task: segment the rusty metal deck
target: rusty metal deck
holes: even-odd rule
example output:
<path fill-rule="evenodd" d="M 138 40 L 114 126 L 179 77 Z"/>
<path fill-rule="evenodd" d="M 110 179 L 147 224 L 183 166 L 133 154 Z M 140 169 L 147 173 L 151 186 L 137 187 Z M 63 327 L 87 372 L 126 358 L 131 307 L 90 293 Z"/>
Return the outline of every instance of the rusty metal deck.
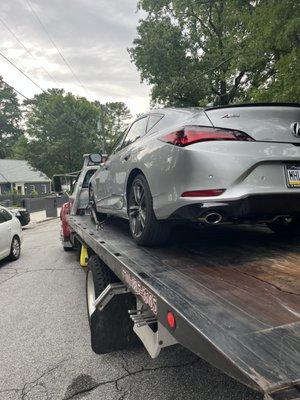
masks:
<path fill-rule="evenodd" d="M 126 224 L 113 222 L 107 223 L 102 231 L 97 232 L 89 217 L 70 217 L 70 223 L 73 228 L 106 262 L 121 279 L 124 268 L 132 274 L 152 293 L 157 297 L 158 317 L 164 325 L 166 310 L 173 309 L 178 321 L 177 327 L 173 334 L 180 343 L 225 372 L 251 387 L 264 393 L 276 393 L 283 389 L 294 386 L 298 391 L 300 379 L 300 238 L 280 238 L 266 229 L 247 227 L 215 227 L 196 230 L 179 228 L 174 231 L 169 245 L 162 248 L 141 248 L 136 246 L 128 235 Z"/>

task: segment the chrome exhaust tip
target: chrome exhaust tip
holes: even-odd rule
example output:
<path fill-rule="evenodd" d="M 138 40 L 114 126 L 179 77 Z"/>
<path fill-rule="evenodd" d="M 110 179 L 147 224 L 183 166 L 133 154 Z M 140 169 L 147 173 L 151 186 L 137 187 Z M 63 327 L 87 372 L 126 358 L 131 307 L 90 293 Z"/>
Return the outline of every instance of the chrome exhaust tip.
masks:
<path fill-rule="evenodd" d="M 210 225 L 216 225 L 222 222 L 223 218 L 221 214 L 216 212 L 208 212 L 204 214 L 199 218 L 199 221 Z"/>

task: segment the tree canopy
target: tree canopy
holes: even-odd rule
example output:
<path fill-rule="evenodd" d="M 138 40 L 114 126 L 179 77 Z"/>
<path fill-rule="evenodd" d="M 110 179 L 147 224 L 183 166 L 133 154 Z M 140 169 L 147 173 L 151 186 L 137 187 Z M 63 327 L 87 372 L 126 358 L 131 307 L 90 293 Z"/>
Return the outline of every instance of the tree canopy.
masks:
<path fill-rule="evenodd" d="M 13 88 L 5 83 L 0 76 L 0 158 L 6 158 L 12 156 L 12 149 L 14 145 L 22 133 L 20 126 L 21 120 L 21 111 L 17 96 Z"/>
<path fill-rule="evenodd" d="M 105 153 L 110 153 L 114 144 L 116 140 L 125 129 L 129 121 L 132 117 L 130 112 L 126 105 L 122 102 L 109 102 L 102 104 L 96 101 L 94 104 L 96 105 L 99 111 L 99 123 L 98 125 L 101 142 L 101 150 Z"/>
<path fill-rule="evenodd" d="M 300 82 L 299 59 L 300 6 L 298 1 L 289 0 L 140 0 L 139 7 L 147 13 L 147 17 L 140 21 L 137 31 L 137 36 L 129 50 L 131 57 L 141 74 L 141 79 L 152 85 L 152 101 L 157 104 L 191 106 L 204 105 L 211 103 L 218 105 L 248 101 L 299 101 Z"/>
<path fill-rule="evenodd" d="M 84 153 L 94 153 L 109 150 L 114 137 L 119 135 L 123 122 L 131 115 L 124 103 L 111 103 L 101 104 L 97 102 L 93 103 L 82 97 L 78 97 L 59 89 L 49 89 L 46 93 L 35 95 L 33 99 L 23 102 L 26 107 L 25 120 L 25 135 L 21 136 L 14 147 L 14 157 L 27 159 L 33 166 L 50 176 L 56 173 L 64 173 L 81 169 L 82 164 L 82 157 Z M 96 127 L 100 118 L 102 122 L 100 132 Z"/>

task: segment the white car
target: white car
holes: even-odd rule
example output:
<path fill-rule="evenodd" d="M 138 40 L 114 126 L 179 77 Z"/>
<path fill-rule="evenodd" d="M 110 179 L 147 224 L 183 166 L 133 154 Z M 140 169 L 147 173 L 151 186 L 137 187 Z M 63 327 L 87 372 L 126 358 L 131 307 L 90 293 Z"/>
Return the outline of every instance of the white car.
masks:
<path fill-rule="evenodd" d="M 16 260 L 20 257 L 22 237 L 22 230 L 20 222 L 13 214 L 4 207 L 0 206 L 0 260 L 9 256 L 11 260 Z"/>

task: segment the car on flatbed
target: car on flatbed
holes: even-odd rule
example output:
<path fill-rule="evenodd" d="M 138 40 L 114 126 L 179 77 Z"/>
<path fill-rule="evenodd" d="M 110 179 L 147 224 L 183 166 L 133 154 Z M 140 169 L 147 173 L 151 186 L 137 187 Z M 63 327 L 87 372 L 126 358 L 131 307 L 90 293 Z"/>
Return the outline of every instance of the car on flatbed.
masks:
<path fill-rule="evenodd" d="M 83 212 L 74 206 L 66 216 L 71 242 L 81 249 L 80 258 L 81 265 L 86 271 L 86 298 L 92 348 L 95 353 L 100 354 L 131 348 L 143 344 L 152 358 L 158 357 L 165 347 L 180 344 L 240 382 L 263 394 L 265 400 L 300 400 L 300 238 L 295 235 L 284 236 L 272 234 L 265 226 L 245 225 L 235 225 L 201 226 L 196 229 L 179 224 L 172 232 L 167 246 L 147 248 L 139 246 L 131 239 L 127 224 L 116 218 L 107 218 L 96 225 L 91 216 L 95 210 L 91 206 Z"/>
<path fill-rule="evenodd" d="M 274 232 L 292 235 L 300 233 L 300 104 L 278 104 L 254 104 L 199 108 L 170 108 L 153 110 L 140 116 L 127 129 L 104 164 L 99 168 L 90 181 L 90 201 L 99 220 L 103 220 L 107 214 L 128 219 L 132 237 L 140 245 L 157 245 L 167 240 L 172 224 L 185 221 L 214 225 L 226 223 L 265 223 Z"/>

